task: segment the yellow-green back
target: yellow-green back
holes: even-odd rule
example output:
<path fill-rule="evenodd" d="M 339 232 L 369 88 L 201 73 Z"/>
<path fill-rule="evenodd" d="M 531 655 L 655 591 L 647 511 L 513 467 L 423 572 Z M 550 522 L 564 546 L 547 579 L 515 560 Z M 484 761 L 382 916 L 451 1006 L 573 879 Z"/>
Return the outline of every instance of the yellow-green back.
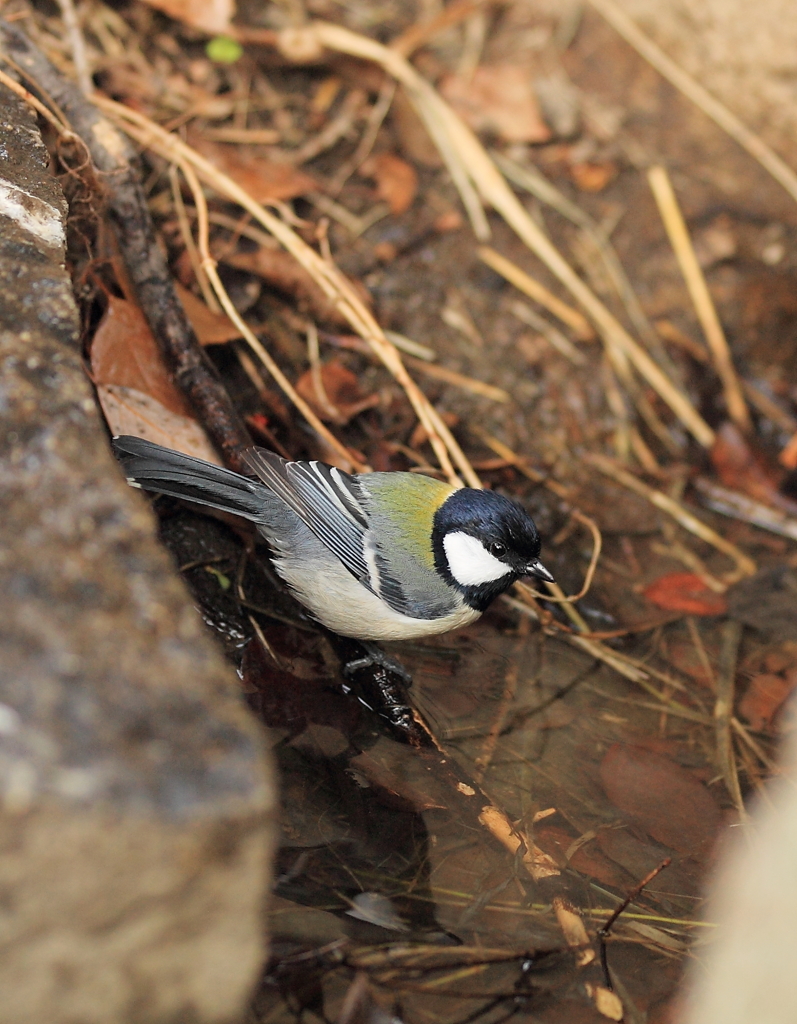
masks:
<path fill-rule="evenodd" d="M 368 513 L 385 554 L 390 560 L 400 562 L 407 558 L 416 560 L 426 569 L 433 568 L 432 531 L 434 514 L 455 489 L 449 484 L 437 481 L 429 477 L 406 473 L 374 473 L 360 477 L 361 484 L 369 493 L 372 500 L 368 502 Z"/>

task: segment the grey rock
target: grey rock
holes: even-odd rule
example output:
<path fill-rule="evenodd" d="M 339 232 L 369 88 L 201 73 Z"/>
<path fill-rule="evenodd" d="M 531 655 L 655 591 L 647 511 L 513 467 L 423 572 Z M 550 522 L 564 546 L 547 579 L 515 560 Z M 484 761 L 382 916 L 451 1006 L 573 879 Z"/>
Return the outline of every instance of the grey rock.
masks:
<path fill-rule="evenodd" d="M 28 107 L 0 86 L 0 942 L 0 1024 L 219 1022 L 238 1019 L 264 957 L 263 908 L 269 882 L 275 796 L 264 734 L 241 704 L 234 673 L 208 636 L 167 555 L 155 540 L 153 519 L 140 496 L 128 487 L 111 456 L 79 354 L 77 314 L 63 260 L 64 201 L 48 169 L 48 157 Z"/>

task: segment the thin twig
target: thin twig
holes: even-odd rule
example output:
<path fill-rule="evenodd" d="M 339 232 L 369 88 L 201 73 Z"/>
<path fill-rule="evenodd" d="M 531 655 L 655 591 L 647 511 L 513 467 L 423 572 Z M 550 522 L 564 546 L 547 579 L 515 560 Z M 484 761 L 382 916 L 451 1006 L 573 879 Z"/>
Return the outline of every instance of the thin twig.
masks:
<path fill-rule="evenodd" d="M 340 422 L 342 417 L 340 412 L 330 400 L 324 386 L 320 356 L 317 327 L 314 323 L 308 322 L 306 332 L 309 364 L 313 386 L 318 404 L 326 411 L 328 417 L 334 422 Z"/>
<path fill-rule="evenodd" d="M 204 127 L 202 133 L 204 138 L 214 141 L 245 145 L 273 145 L 279 142 L 281 137 L 280 132 L 275 129 L 265 128 L 243 128 L 228 126 L 223 126 L 216 128 Z"/>
<path fill-rule="evenodd" d="M 654 687 L 649 681 L 651 677 L 658 679 L 668 688 L 688 692 L 690 688 L 666 673 L 643 661 L 610 649 L 604 646 L 599 635 L 584 635 L 568 631 L 561 624 L 553 620 L 542 625 L 545 633 L 578 648 L 617 671 L 620 675 L 639 686 L 658 701 L 659 705 L 641 704 L 660 710 L 663 703 L 670 713 L 709 726 L 713 721 L 705 713 L 693 710 L 674 700 Z M 520 613 L 540 622 L 542 617 L 538 610 L 528 604 L 504 594 L 502 600 Z M 645 632 L 655 627 L 644 626 Z M 626 635 L 626 633 L 611 635 Z"/>
<path fill-rule="evenodd" d="M 725 554 L 735 562 L 737 567 L 736 572 L 730 579 L 726 576 L 726 582 L 754 574 L 757 570 L 756 563 L 746 555 L 735 545 L 725 539 L 687 510 L 674 499 L 660 491 L 650 487 L 631 474 L 617 466 L 612 460 L 596 453 L 585 453 L 582 457 L 585 461 L 619 483 L 643 497 L 656 507 L 668 514 L 687 530 Z"/>
<path fill-rule="evenodd" d="M 714 365 L 723 387 L 728 412 L 732 420 L 747 434 L 752 430 L 752 424 L 740 382 L 735 370 L 726 337 L 691 242 L 688 230 L 666 170 L 663 166 L 654 166 L 648 170 L 648 179 L 663 222 L 680 267 L 705 336 Z"/>
<path fill-rule="evenodd" d="M 797 419 L 785 408 L 757 385 L 746 379 L 742 379 L 741 384 L 744 394 L 757 411 L 770 420 L 783 431 L 790 433 L 797 433 Z M 710 357 L 705 348 L 666 319 L 656 321 L 656 329 L 662 338 L 675 344 L 697 361 L 704 365 L 710 363 Z"/>
<path fill-rule="evenodd" d="M 612 928 L 621 914 L 623 914 L 632 902 L 637 899 L 646 886 L 663 870 L 671 864 L 672 858 L 667 856 L 658 866 L 651 870 L 613 911 L 607 921 L 598 931 L 600 946 L 600 957 L 606 985 L 611 991 L 612 982 L 608 966 L 606 941 L 610 934 Z"/>
<path fill-rule="evenodd" d="M 403 56 L 408 57 L 417 49 L 439 33 L 468 18 L 494 0 L 455 0 L 430 20 L 416 23 L 391 42 L 391 47 Z"/>
<path fill-rule="evenodd" d="M 396 92 L 396 82 L 392 79 L 386 77 L 380 88 L 378 97 L 367 118 L 365 130 L 354 154 L 343 164 L 338 169 L 330 181 L 327 190 L 332 196 L 337 196 L 350 176 L 357 171 L 370 154 L 382 124 L 390 109 Z"/>
<path fill-rule="evenodd" d="M 694 552 L 676 538 L 672 538 L 667 544 L 651 543 L 651 551 L 679 561 L 704 582 L 707 587 L 716 593 L 725 593 L 729 585 L 727 581 L 719 580 L 708 571 L 702 559 Z"/>
<path fill-rule="evenodd" d="M 769 419 L 782 430 L 788 432 L 797 432 L 797 419 L 777 401 L 751 381 L 744 379 L 742 383 L 745 394 L 752 405 L 765 417 Z"/>
<path fill-rule="evenodd" d="M 703 477 L 698 477 L 692 483 L 702 503 L 711 510 L 776 534 L 797 541 L 797 518 L 754 499 Z"/>
<path fill-rule="evenodd" d="M 746 814 L 740 788 L 731 733 L 731 720 L 733 711 L 738 654 L 743 628 L 741 623 L 729 618 L 723 625 L 721 633 L 721 642 L 716 679 L 717 691 L 714 713 L 715 722 L 718 766 L 721 771 L 729 794 L 734 803 L 742 821 L 746 820 Z"/>
<path fill-rule="evenodd" d="M 463 44 L 456 67 L 456 73 L 461 79 L 470 82 L 481 60 L 485 45 L 488 26 L 487 16 L 485 10 L 478 10 L 471 13 L 465 22 L 463 28 Z"/>
<path fill-rule="evenodd" d="M 782 775 L 786 778 L 792 786 L 797 786 L 794 780 L 789 777 L 788 771 L 784 771 L 783 766 L 779 765 L 774 759 L 768 756 L 757 742 L 753 739 L 748 730 L 734 715 L 730 721 L 731 727 L 759 760 L 767 769 L 772 776 L 778 776 Z"/>
<path fill-rule="evenodd" d="M 446 367 L 410 356 L 406 356 L 405 362 L 414 369 L 427 376 L 489 399 L 498 403 L 505 404 L 512 401 L 511 395 L 503 389 L 457 372 Z"/>
<path fill-rule="evenodd" d="M 427 346 L 419 343 L 398 332 L 390 330 L 385 330 L 385 335 L 399 350 L 426 362 L 433 362 L 438 358 L 437 354 L 434 350 Z"/>
<path fill-rule="evenodd" d="M 701 665 L 712 688 L 716 688 L 716 678 L 714 670 L 707 653 L 694 616 L 688 615 L 685 620 L 693 644 L 697 653 Z"/>
<path fill-rule="evenodd" d="M 528 462 L 497 438 L 475 427 L 474 432 L 482 441 L 498 455 L 505 459 L 518 469 L 528 479 L 535 483 L 544 485 L 559 497 L 566 501 L 570 499 L 570 491 L 560 483 L 551 479 L 545 474 L 533 468 Z"/>
<path fill-rule="evenodd" d="M 584 598 L 591 588 L 595 573 L 600 559 L 602 548 L 602 534 L 594 520 L 587 516 L 579 510 L 574 508 L 570 513 L 570 517 L 588 528 L 592 536 L 593 546 L 589 564 L 581 589 L 575 594 L 567 596 L 563 595 L 561 591 L 553 596 L 539 593 L 527 585 L 519 584 L 517 589 L 528 590 L 533 598 L 553 603 L 572 604 Z M 582 628 L 581 632 L 589 631 Z"/>
<path fill-rule="evenodd" d="M 250 215 L 246 213 L 236 218 L 212 209 L 208 214 L 209 222 L 227 229 L 234 234 L 228 245 L 232 248 L 237 242 L 239 236 L 249 238 L 260 246 L 272 250 L 279 249 L 279 244 L 273 236 L 249 224 Z"/>
<path fill-rule="evenodd" d="M 677 372 L 664 347 L 657 332 L 645 313 L 615 250 L 604 229 L 584 210 L 569 199 L 558 189 L 534 166 L 522 165 L 497 151 L 492 150 L 491 155 L 506 177 L 517 186 L 526 190 L 577 226 L 599 254 L 607 275 L 624 305 L 633 326 L 664 370 L 677 380 Z"/>
<path fill-rule="evenodd" d="M 631 420 L 623 392 L 619 385 L 615 371 L 624 377 L 625 383 L 630 383 L 631 375 L 626 361 L 616 359 L 617 353 L 613 350 L 605 351 L 601 366 L 603 387 L 607 405 L 614 418 L 615 423 L 614 436 L 614 446 L 616 458 L 621 462 L 627 462 L 631 449 Z"/>
<path fill-rule="evenodd" d="M 202 262 L 192 233 L 188 216 L 183 200 L 179 182 L 179 175 L 177 165 L 173 164 L 168 168 L 173 200 L 181 233 L 196 280 L 199 286 L 206 305 L 214 312 L 220 312 L 220 307 L 210 286 L 202 266 Z"/>
<path fill-rule="evenodd" d="M 337 115 L 326 124 L 321 131 L 315 132 L 301 147 L 286 152 L 285 156 L 290 164 L 301 165 L 313 159 L 336 144 L 340 139 L 346 137 L 352 130 L 354 124 L 358 119 L 366 100 L 366 94 L 361 89 L 353 89 L 345 97 Z"/>
<path fill-rule="evenodd" d="M 75 74 L 79 87 L 84 95 L 89 96 L 94 88 L 89 67 L 86 45 L 73 0 L 58 0 L 64 25 L 71 50 Z"/>
<path fill-rule="evenodd" d="M 34 95 L 0 69 L 0 84 L 2 84 L 35 110 L 53 127 L 60 137 L 70 139 L 79 138 L 64 121 L 54 113 Z"/>
<path fill-rule="evenodd" d="M 523 323 L 537 331 L 552 347 L 576 366 L 585 366 L 588 362 L 583 353 L 557 328 L 524 302 L 517 300 L 510 305 L 510 311 Z"/>
<path fill-rule="evenodd" d="M 178 156 L 175 161 L 184 175 L 193 195 L 198 225 L 198 247 L 202 271 L 209 281 L 222 309 L 232 321 L 278 385 L 317 433 L 357 472 L 367 471 L 369 467 L 364 464 L 328 430 L 309 405 L 298 393 L 234 306 L 217 272 L 217 264 L 209 252 L 209 223 L 206 199 L 194 169 L 188 161 Z"/>
<path fill-rule="evenodd" d="M 488 246 L 480 246 L 477 251 L 479 258 L 494 270 L 526 295 L 536 301 L 573 330 L 577 337 L 584 342 L 595 338 L 595 332 L 585 317 L 579 312 L 566 304 L 543 285 L 509 259 Z"/>
<path fill-rule="evenodd" d="M 15 27 L 4 22 L 0 24 L 4 53 L 13 57 L 29 79 L 58 105 L 88 149 L 97 172 L 104 184 L 107 207 L 116 231 L 120 249 L 138 301 L 178 386 L 198 413 L 198 417 L 231 468 L 240 468 L 239 452 L 252 443 L 248 432 L 213 366 L 202 349 L 177 295 L 165 257 L 159 246 L 136 164 L 135 153 L 126 139 L 71 82 L 67 81 L 37 47 Z"/>

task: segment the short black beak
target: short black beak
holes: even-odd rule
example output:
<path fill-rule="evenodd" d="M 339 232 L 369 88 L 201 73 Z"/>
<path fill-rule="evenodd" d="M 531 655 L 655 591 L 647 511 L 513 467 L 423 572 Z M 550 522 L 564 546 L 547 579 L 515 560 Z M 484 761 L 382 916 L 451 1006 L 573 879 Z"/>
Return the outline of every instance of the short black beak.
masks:
<path fill-rule="evenodd" d="M 524 574 L 537 578 L 549 583 L 554 583 L 555 581 L 553 576 L 542 564 L 539 560 L 535 560 L 526 567 Z"/>

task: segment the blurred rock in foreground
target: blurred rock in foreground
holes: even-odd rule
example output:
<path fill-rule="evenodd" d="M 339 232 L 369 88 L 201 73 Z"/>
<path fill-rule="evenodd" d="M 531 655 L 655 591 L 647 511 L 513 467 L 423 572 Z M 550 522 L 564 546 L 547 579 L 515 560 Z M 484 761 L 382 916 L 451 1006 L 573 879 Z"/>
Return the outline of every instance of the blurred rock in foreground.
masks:
<path fill-rule="evenodd" d="M 4 89 L 0 89 L 0 116 L 5 127 L 0 175 L 0 639 L 0 1024 L 188 1021 L 221 1022 L 238 1018 L 264 955 L 263 902 L 268 886 L 272 834 L 273 780 L 260 729 L 238 701 L 233 671 L 222 661 L 154 534 L 153 520 L 140 497 L 126 485 L 109 451 L 79 354 L 77 313 L 62 258 L 65 206 L 29 109 Z"/>

